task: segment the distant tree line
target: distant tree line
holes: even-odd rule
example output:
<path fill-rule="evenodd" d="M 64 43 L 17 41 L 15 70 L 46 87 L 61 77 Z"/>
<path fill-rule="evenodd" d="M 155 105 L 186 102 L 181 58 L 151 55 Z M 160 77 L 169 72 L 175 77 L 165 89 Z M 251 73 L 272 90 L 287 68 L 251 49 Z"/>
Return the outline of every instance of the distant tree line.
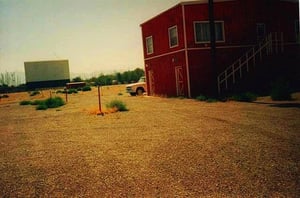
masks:
<path fill-rule="evenodd" d="M 15 86 L 19 85 L 21 81 L 22 80 L 18 78 L 20 77 L 14 72 L 7 72 L 3 73 L 0 73 L 0 85 Z"/>
<path fill-rule="evenodd" d="M 106 85 L 121 84 L 125 84 L 133 82 L 137 82 L 140 78 L 140 77 L 145 75 L 144 70 L 140 68 L 136 68 L 136 69 L 123 72 L 116 72 L 113 74 L 101 74 L 97 77 L 93 77 L 88 79 L 83 79 L 79 76 L 72 79 L 72 82 L 79 82 L 83 81 L 91 85 Z M 30 89 L 25 85 L 27 84 L 20 84 L 21 81 L 17 75 L 13 72 L 7 72 L 5 73 L 0 73 L 0 93 L 18 92 L 23 91 L 27 91 Z"/>
<path fill-rule="evenodd" d="M 14 72 L 7 72 L 3 73 L 0 73 L 0 93 L 4 93 L 13 92 L 23 91 L 24 89 L 24 84 L 21 84 L 22 81 L 18 75 Z"/>
<path fill-rule="evenodd" d="M 117 72 L 113 74 L 101 74 L 97 77 L 93 77 L 88 79 L 83 80 L 80 76 L 76 77 L 72 79 L 72 82 L 79 82 L 84 81 L 90 84 L 99 85 L 106 85 L 121 84 L 125 84 L 133 82 L 137 82 L 140 78 L 140 77 L 145 75 L 144 72 L 144 70 L 140 68 L 136 68 L 135 70 L 122 72 Z"/>

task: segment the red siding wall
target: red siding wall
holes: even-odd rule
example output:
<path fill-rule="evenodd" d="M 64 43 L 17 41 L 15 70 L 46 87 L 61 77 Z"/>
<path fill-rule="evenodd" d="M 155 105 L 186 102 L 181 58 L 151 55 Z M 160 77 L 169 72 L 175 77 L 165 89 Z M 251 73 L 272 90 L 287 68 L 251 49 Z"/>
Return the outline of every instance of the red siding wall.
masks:
<path fill-rule="evenodd" d="M 141 25 L 143 38 L 145 63 L 146 67 L 147 78 L 149 78 L 148 71 L 153 71 L 155 82 L 155 93 L 149 93 L 152 94 L 176 96 L 176 89 L 175 66 L 183 66 L 185 74 L 185 92 L 188 97 L 188 75 L 190 78 L 190 89 L 192 96 L 196 96 L 200 94 L 210 94 L 214 88 L 211 64 L 210 51 L 210 44 L 195 44 L 194 21 L 208 21 L 208 4 L 200 4 L 196 2 L 195 4 L 183 3 L 175 6 L 148 21 Z M 214 15 L 216 21 L 224 21 L 225 42 L 217 42 L 216 58 L 218 74 L 231 64 L 252 46 L 258 42 L 257 37 L 257 23 L 264 23 L 266 26 L 266 35 L 270 32 L 284 32 L 284 41 L 291 42 L 295 42 L 296 38 L 295 27 L 295 22 L 299 17 L 299 11 L 297 3 L 284 2 L 277 0 L 235 0 L 237 1 L 217 2 L 214 3 Z M 168 28 L 177 25 L 178 33 L 179 46 L 173 48 L 169 48 Z M 146 55 L 145 38 L 152 35 L 154 44 L 154 53 L 150 55 Z M 183 15 L 182 9 L 184 6 L 184 11 L 186 32 L 187 48 L 185 49 L 184 40 Z M 189 75 L 185 72 L 188 66 Z M 187 53 L 187 61 L 185 55 L 185 50 Z M 188 65 L 185 64 L 188 60 Z"/>
<path fill-rule="evenodd" d="M 180 5 L 177 6 L 161 14 L 145 23 L 141 25 L 142 29 L 143 42 L 144 46 L 144 57 L 147 58 L 155 56 L 173 51 L 175 51 L 184 47 L 183 21 L 182 18 L 182 9 Z M 168 29 L 169 28 L 174 26 L 177 25 L 179 46 L 171 48 L 170 48 L 169 44 Z M 150 55 L 147 55 L 146 51 L 146 47 L 145 38 L 149 36 L 152 36 L 153 38 L 154 53 Z"/>
<path fill-rule="evenodd" d="M 186 71 L 185 56 L 184 52 L 179 52 L 173 54 L 169 56 L 164 56 L 157 58 L 145 61 L 146 67 L 145 66 L 145 71 L 147 79 L 149 79 L 149 71 L 152 71 L 154 75 L 154 79 L 155 93 L 148 93 L 151 95 L 174 96 L 177 96 L 176 84 L 175 67 L 180 66 L 182 66 L 183 70 L 184 82 L 185 86 L 184 87 L 186 97 L 188 94 L 187 80 L 186 78 L 187 74 Z M 147 86 L 148 85 L 147 89 L 150 90 L 150 86 L 148 82 Z"/>

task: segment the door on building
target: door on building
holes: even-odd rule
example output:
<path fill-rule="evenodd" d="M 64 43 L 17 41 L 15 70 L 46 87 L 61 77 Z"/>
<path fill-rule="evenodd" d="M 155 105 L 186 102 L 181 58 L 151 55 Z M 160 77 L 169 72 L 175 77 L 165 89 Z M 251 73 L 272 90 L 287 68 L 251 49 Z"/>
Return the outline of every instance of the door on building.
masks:
<path fill-rule="evenodd" d="M 182 66 L 177 66 L 176 68 L 175 66 L 175 70 L 176 84 L 177 96 L 184 96 L 184 81 L 183 70 Z"/>
<path fill-rule="evenodd" d="M 149 70 L 148 73 L 149 80 L 148 78 L 149 84 L 149 91 L 148 95 L 154 95 L 155 93 L 155 86 L 154 79 L 153 70 Z"/>

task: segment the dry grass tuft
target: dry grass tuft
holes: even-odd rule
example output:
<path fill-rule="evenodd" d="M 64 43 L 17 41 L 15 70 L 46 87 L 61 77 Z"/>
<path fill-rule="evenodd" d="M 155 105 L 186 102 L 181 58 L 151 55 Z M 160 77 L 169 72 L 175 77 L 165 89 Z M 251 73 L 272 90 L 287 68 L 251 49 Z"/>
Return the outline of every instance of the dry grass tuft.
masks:
<path fill-rule="evenodd" d="M 90 108 L 87 112 L 89 113 L 87 114 L 94 115 L 98 115 L 103 113 L 105 114 L 109 114 L 118 112 L 118 108 L 114 107 L 115 108 L 106 108 L 102 109 L 102 112 L 99 111 L 99 108 L 93 107 L 95 108 Z"/>

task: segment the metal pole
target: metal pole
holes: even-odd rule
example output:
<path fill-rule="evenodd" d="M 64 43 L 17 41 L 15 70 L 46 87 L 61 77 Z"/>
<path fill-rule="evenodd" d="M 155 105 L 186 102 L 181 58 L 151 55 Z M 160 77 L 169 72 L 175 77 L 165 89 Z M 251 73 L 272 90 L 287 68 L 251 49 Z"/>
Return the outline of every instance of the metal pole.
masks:
<path fill-rule="evenodd" d="M 211 53 L 211 59 L 212 75 L 213 91 L 213 95 L 215 95 L 216 96 L 218 92 L 217 89 L 218 85 L 217 84 L 217 77 L 216 60 L 216 40 L 215 29 L 214 12 L 214 4 L 213 0 L 209 0 L 208 3 L 209 17 L 210 31 L 210 35 Z"/>

